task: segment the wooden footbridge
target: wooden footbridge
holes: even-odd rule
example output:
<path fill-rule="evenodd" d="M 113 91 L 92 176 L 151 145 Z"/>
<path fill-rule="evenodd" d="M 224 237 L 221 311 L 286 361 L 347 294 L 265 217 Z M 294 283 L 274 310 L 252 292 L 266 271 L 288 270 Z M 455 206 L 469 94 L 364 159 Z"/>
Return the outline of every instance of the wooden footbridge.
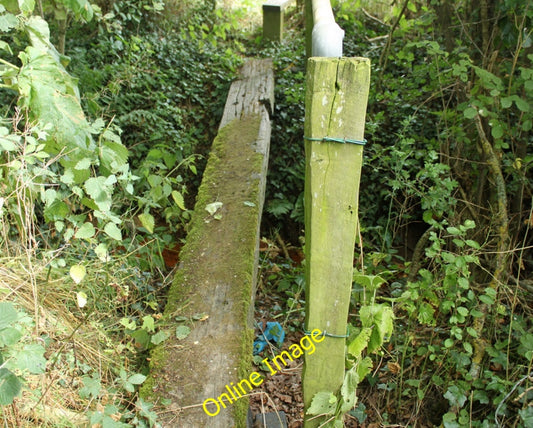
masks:
<path fill-rule="evenodd" d="M 239 78 L 230 88 L 218 134 L 215 139 L 199 191 L 186 243 L 180 254 L 180 263 L 170 290 L 165 315 L 170 330 L 178 332 L 152 352 L 150 376 L 140 393 L 157 403 L 163 427 L 222 428 L 251 426 L 246 396 L 262 383 L 261 376 L 252 369 L 253 317 L 258 258 L 258 245 L 268 162 L 272 111 L 274 104 L 274 80 L 272 60 L 250 59 L 244 64 Z M 306 190 L 306 259 L 314 265 L 306 274 L 307 315 L 306 329 L 345 333 L 352 276 L 352 262 L 357 223 L 357 204 L 362 145 L 338 144 L 352 138 L 362 142 L 369 81 L 369 61 L 361 58 L 339 58 L 337 43 L 334 58 L 311 58 L 308 63 L 305 135 L 307 166 Z M 315 393 L 321 390 L 336 390 L 341 386 L 344 373 L 344 341 L 329 335 L 320 338 L 312 333 L 305 339 L 321 342 L 313 356 L 305 356 L 308 378 L 304 380 L 304 397 L 307 407 Z M 279 36 L 287 0 L 270 0 L 268 10 L 276 21 L 273 34 Z M 317 12 L 326 2 L 332 19 L 329 0 L 315 0 Z M 335 253 L 334 266 L 327 263 Z M 306 426 L 316 426 L 313 421 L 306 421 Z"/>

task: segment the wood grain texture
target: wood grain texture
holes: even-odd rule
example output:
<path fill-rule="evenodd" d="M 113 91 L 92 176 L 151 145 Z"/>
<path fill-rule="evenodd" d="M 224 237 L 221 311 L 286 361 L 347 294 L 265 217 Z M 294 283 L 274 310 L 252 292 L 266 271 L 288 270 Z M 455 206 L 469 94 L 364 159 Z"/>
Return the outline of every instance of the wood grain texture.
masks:
<path fill-rule="evenodd" d="M 358 200 L 363 148 L 359 145 L 306 140 L 305 224 L 306 254 L 306 329 L 310 331 L 316 328 L 334 335 L 345 336 L 352 282 L 354 250 L 358 217 Z M 314 139 L 326 137 L 345 139 L 362 140 L 364 136 L 364 126 L 370 79 L 370 61 L 363 58 L 310 58 L 308 62 L 306 101 L 305 136 Z M 305 407 L 309 406 L 314 395 L 320 391 L 336 392 L 342 384 L 344 374 L 345 340 L 341 338 L 326 337 L 313 355 L 306 355 L 303 379 L 303 387 Z M 318 422 L 306 420 L 305 427 L 318 426 Z"/>

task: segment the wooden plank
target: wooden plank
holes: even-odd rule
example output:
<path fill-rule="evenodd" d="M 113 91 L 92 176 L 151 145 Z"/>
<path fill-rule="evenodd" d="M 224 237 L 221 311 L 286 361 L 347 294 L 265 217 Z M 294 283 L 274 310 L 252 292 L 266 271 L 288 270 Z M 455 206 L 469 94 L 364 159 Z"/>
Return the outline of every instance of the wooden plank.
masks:
<path fill-rule="evenodd" d="M 142 388 L 141 395 L 156 401 L 166 400 L 167 404 L 158 409 L 161 413 L 160 421 L 164 427 L 203 427 L 224 428 L 245 426 L 248 406 L 247 399 L 228 395 L 228 389 L 250 375 L 253 338 L 253 310 L 257 270 L 260 221 L 264 198 L 270 135 L 269 111 L 262 97 L 266 97 L 273 103 L 273 77 L 272 62 L 268 60 L 252 60 L 244 65 L 242 78 L 232 85 L 222 123 L 212 149 L 199 191 L 186 243 L 180 255 L 181 261 L 170 290 L 165 315 L 169 325 L 170 338 L 151 353 L 151 376 Z M 177 315 L 187 317 L 191 320 L 185 324 L 193 329 L 187 338 L 178 341 L 175 334 Z M 216 217 L 206 212 L 206 206 L 214 202 L 222 202 Z M 206 314 L 205 319 L 193 320 L 199 314 Z"/>
<path fill-rule="evenodd" d="M 327 137 L 355 140 L 363 140 L 364 126 L 370 79 L 370 61 L 365 58 L 309 58 L 307 76 L 305 134 L 310 139 L 305 140 L 306 156 L 305 207 L 306 291 L 306 330 L 319 329 L 335 336 L 345 336 L 352 282 L 354 249 L 357 228 L 358 210 L 358 198 L 363 149 L 362 145 L 312 140 Z M 345 339 L 327 336 L 312 355 L 306 355 L 303 376 L 304 407 L 308 408 L 314 395 L 320 391 L 338 392 L 344 377 Z M 314 427 L 320 424 L 315 420 L 306 420 L 305 427 Z"/>

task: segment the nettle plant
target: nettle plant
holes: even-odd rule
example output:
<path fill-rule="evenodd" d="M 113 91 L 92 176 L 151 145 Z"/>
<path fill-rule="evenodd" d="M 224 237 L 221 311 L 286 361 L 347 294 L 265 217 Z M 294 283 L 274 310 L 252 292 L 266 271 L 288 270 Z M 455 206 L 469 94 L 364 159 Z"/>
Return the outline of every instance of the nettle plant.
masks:
<path fill-rule="evenodd" d="M 394 313 L 392 307 L 386 303 L 378 303 L 376 300 L 378 288 L 386 282 L 380 275 L 367 275 L 354 271 L 354 282 L 360 286 L 354 289 L 356 293 L 361 293 L 361 305 L 358 311 L 359 319 L 358 326 L 348 325 L 349 336 L 346 344 L 346 366 L 347 370 L 340 390 L 335 393 L 328 391 L 318 392 L 313 398 L 311 405 L 307 411 L 307 415 L 313 415 L 320 418 L 321 427 L 340 428 L 344 426 L 343 417 L 348 413 L 358 418 L 361 424 L 365 419 L 364 406 L 361 402 L 358 407 L 354 409 L 358 399 L 356 390 L 358 386 L 372 370 L 373 362 L 370 356 L 374 353 L 380 353 L 385 342 L 389 340 L 392 334 L 394 325 Z"/>
<path fill-rule="evenodd" d="M 47 361 L 44 355 L 45 349 L 41 344 L 34 341 L 28 340 L 28 333 L 34 326 L 33 320 L 26 314 L 22 311 L 17 310 L 11 302 L 0 302 L 0 406 L 8 405 L 12 403 L 14 398 L 20 393 L 25 378 L 29 375 L 38 375 L 44 373 Z"/>
<path fill-rule="evenodd" d="M 22 1 L 0 4 L 0 29 L 12 43 L 0 42 L 0 49 L 12 62 L 0 58 L 0 88 L 8 89 L 8 95 L 14 93 L 16 100 L 14 111 L 3 113 L 13 115 L 0 121 L 0 154 L 2 161 L 0 173 L 4 183 L 3 209 L 15 218 L 22 216 L 15 196 L 22 184 L 31 200 L 39 202 L 38 216 L 50 225 L 50 237 L 61 236 L 67 242 L 74 238 L 91 241 L 100 234 L 104 241 L 122 241 L 122 220 L 119 214 L 136 205 L 144 211 L 137 217 L 147 232 L 153 232 L 155 221 L 150 211 L 149 192 L 142 198 L 134 197 L 134 182 L 140 178 L 132 173 L 128 160 L 128 150 L 121 142 L 120 129 L 111 122 L 105 123 L 101 118 L 89 123 L 81 106 L 77 82 L 65 69 L 68 58 L 58 52 L 51 43 L 49 26 L 45 20 L 34 14 L 35 2 Z M 91 14 L 82 12 L 80 19 L 90 20 L 93 16 L 92 7 L 86 0 L 78 0 L 67 4 L 76 12 L 91 10 Z M 169 193 L 183 209 L 181 193 L 171 189 Z M 27 46 L 20 51 L 21 40 L 27 40 Z M 20 65 L 15 64 L 17 49 Z"/>

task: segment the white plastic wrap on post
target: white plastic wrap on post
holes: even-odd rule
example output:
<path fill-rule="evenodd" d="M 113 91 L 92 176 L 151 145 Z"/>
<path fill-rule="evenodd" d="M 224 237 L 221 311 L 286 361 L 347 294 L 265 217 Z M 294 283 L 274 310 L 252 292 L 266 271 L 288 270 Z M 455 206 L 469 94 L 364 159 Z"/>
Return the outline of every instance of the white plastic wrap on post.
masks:
<path fill-rule="evenodd" d="M 343 45 L 344 32 L 335 21 L 331 7 L 330 0 L 313 0 L 313 12 L 314 24 L 312 32 L 312 56 L 327 57 L 342 57 Z"/>

